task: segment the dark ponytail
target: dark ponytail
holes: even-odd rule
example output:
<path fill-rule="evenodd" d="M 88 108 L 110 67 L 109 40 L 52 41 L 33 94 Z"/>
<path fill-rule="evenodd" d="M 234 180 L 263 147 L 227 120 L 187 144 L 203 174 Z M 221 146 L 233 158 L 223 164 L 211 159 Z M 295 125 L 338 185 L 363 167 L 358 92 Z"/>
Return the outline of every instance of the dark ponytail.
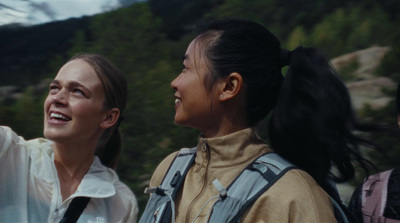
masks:
<path fill-rule="evenodd" d="M 351 161 L 355 161 L 367 172 L 373 165 L 360 155 L 359 144 L 368 142 L 356 136 L 351 132 L 359 127 L 352 109 L 350 97 L 347 88 L 330 65 L 328 60 L 315 48 L 308 48 L 298 47 L 292 52 L 283 51 L 283 55 L 291 55 L 284 57 L 290 66 L 281 88 L 280 93 L 271 118 L 269 131 L 271 143 L 274 150 L 290 161 L 310 174 L 326 191 L 331 187 L 327 183 L 327 179 L 330 178 L 337 182 L 343 182 L 355 176 L 355 170 Z M 337 168 L 337 173 L 331 172 L 332 165 Z"/>
<path fill-rule="evenodd" d="M 306 48 L 300 47 L 292 51 L 282 50 L 279 40 L 269 31 L 259 24 L 246 20 L 228 19 L 213 22 L 205 26 L 200 27 L 196 41 L 200 45 L 208 66 L 209 73 L 206 85 L 210 90 L 217 80 L 235 72 L 239 73 L 243 78 L 246 88 L 246 109 L 249 126 L 255 126 L 273 110 L 269 133 L 273 149 L 290 161 L 306 171 L 325 189 L 326 179 L 329 177 L 338 182 L 346 181 L 354 176 L 355 170 L 352 164 L 353 159 L 359 163 L 367 172 L 370 167 L 370 163 L 362 158 L 359 151 L 359 143 L 367 142 L 353 135 L 352 131 L 360 126 L 356 121 L 352 108 L 349 94 L 346 87 L 331 67 L 328 60 L 314 48 Z M 281 67 L 289 65 L 288 73 L 284 79 L 281 73 Z M 334 174 L 330 172 L 332 165 L 338 169 L 338 173 Z"/>

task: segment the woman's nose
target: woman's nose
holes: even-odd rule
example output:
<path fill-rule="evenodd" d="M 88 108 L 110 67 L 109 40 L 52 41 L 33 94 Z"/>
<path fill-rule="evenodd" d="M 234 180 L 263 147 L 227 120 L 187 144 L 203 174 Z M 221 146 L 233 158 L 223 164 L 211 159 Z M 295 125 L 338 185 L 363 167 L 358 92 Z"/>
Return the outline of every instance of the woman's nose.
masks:
<path fill-rule="evenodd" d="M 68 100 L 67 99 L 67 92 L 64 90 L 60 90 L 58 91 L 52 95 L 52 102 L 56 104 L 64 105 L 67 104 Z"/>
<path fill-rule="evenodd" d="M 178 83 L 178 78 L 179 80 L 180 75 L 176 77 L 171 83 L 171 88 L 175 89 L 176 91 Z"/>

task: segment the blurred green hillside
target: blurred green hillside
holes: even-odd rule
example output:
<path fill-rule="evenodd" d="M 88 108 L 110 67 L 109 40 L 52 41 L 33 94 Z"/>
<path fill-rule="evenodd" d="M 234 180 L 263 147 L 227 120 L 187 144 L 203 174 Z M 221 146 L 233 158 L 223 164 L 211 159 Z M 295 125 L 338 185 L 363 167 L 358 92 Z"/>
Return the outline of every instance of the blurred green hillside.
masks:
<path fill-rule="evenodd" d="M 106 56 L 120 68 L 129 82 L 129 99 L 122 124 L 123 140 L 123 152 L 117 170 L 122 181 L 129 185 L 138 197 L 142 212 L 148 196 L 142 194 L 156 166 L 166 155 L 182 147 L 192 147 L 196 145 L 198 131 L 174 125 L 174 98 L 170 83 L 180 72 L 182 65 L 181 59 L 193 35 L 191 31 L 196 25 L 214 19 L 229 17 L 251 19 L 264 25 L 277 35 L 285 48 L 293 49 L 298 45 L 315 46 L 324 50 L 329 58 L 375 45 L 391 47 L 376 75 L 386 75 L 398 83 L 400 79 L 400 65 L 397 61 L 400 57 L 400 5 L 397 0 L 201 0 L 150 0 L 129 7 L 91 17 L 86 17 L 28 27 L 0 27 L 0 87 L 10 85 L 16 86 L 16 96 L 0 99 L 0 124 L 10 126 L 20 135 L 28 139 L 42 136 L 43 104 L 48 89 L 39 86 L 54 77 L 60 67 L 73 55 L 80 52 L 100 53 Z M 400 159 L 400 135 L 393 116 L 394 102 L 379 112 L 366 108 L 359 114 L 361 123 L 378 123 L 386 127 L 387 131 L 368 136 L 386 149 L 394 161 Z M 395 164 L 383 156 L 374 161 L 381 168 L 391 167 Z M 394 96 L 393 90 L 386 93 Z M 262 135 L 267 136 L 265 130 Z"/>

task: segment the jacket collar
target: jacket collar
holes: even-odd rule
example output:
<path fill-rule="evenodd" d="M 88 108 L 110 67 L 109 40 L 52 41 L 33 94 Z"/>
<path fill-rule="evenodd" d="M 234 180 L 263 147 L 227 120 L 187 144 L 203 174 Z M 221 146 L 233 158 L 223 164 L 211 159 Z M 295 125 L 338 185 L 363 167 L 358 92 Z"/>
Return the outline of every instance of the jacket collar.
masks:
<path fill-rule="evenodd" d="M 216 167 L 214 168 L 222 167 L 233 166 L 247 161 L 253 158 L 266 152 L 271 151 L 262 139 L 257 135 L 256 130 L 251 128 L 247 128 L 231 134 L 220 137 L 210 138 L 205 138 L 201 135 L 200 135 L 197 146 L 197 152 L 196 163 L 200 164 L 204 162 L 206 158 L 209 161 L 209 167 Z"/>
<path fill-rule="evenodd" d="M 102 165 L 98 157 L 96 156 L 87 174 L 85 175 L 75 193 L 73 196 L 85 196 L 97 198 L 103 198 L 112 196 L 116 193 L 114 185 L 115 182 L 119 180 L 116 174 L 113 170 Z"/>

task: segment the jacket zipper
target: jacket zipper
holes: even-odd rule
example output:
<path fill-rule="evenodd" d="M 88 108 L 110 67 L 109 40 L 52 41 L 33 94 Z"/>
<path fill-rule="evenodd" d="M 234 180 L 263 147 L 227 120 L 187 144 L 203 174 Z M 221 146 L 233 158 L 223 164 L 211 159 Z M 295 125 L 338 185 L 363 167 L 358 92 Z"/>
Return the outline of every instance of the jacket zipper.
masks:
<path fill-rule="evenodd" d="M 52 163 L 51 163 L 54 179 L 54 183 L 52 191 L 53 193 L 51 203 L 51 209 L 50 213 L 52 221 L 56 220 L 55 219 L 55 214 L 56 214 L 58 218 L 60 215 L 59 210 L 62 205 L 62 201 L 60 206 L 58 206 L 58 204 L 60 199 L 61 193 L 60 182 L 59 182 L 57 170 L 54 163 L 54 156 L 53 154 Z"/>
<path fill-rule="evenodd" d="M 199 193 L 192 201 L 189 205 L 188 209 L 187 210 L 185 222 L 193 222 L 188 220 L 190 220 L 190 215 L 193 211 L 193 207 L 194 205 L 204 193 L 205 191 L 205 186 L 207 182 L 207 177 L 209 162 L 210 157 L 209 156 L 209 151 L 206 139 L 203 139 L 203 146 L 202 151 L 208 153 L 208 157 L 207 155 L 208 160 L 207 164 L 205 167 L 205 173 L 203 177 L 203 182 L 201 190 Z M 201 166 L 199 169 L 203 166 L 203 162 Z"/>

